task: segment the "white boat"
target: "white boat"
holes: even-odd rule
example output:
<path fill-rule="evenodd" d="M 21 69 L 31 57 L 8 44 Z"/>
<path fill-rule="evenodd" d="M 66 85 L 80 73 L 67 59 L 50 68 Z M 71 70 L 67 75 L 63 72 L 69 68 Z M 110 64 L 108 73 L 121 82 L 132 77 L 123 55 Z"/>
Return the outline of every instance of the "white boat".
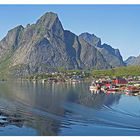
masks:
<path fill-rule="evenodd" d="M 97 87 L 91 85 L 89 88 L 91 90 L 97 90 Z"/>

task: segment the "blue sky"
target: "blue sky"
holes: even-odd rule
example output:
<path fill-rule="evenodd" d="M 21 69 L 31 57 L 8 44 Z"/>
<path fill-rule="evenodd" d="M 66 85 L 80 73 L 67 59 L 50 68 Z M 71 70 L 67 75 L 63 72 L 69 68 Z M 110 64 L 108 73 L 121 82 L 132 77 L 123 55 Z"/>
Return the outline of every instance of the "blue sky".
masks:
<path fill-rule="evenodd" d="M 38 18 L 46 12 L 50 11 L 55 12 L 57 13 L 63 25 L 64 29 L 70 30 L 71 31 L 78 35 L 83 32 L 88 32 L 94 34 L 102 39 L 102 43 L 106 43 L 112 46 L 112 47 L 120 49 L 122 55 L 125 60 L 128 56 L 134 55 L 136 56 L 140 54 L 140 5 L 0 5 L 0 39 L 2 39 L 10 29 L 18 25 L 22 25 L 25 26 L 29 23 L 35 23 Z"/>

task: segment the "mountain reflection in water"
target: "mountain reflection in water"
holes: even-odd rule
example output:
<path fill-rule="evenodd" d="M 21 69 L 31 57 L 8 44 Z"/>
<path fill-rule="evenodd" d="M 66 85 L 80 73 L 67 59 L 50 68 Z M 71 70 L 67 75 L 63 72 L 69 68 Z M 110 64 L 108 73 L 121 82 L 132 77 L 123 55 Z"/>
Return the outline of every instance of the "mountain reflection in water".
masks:
<path fill-rule="evenodd" d="M 140 135 L 140 97 L 131 97 L 119 94 L 113 94 L 107 95 L 103 93 L 97 94 L 93 94 L 89 92 L 89 87 L 90 83 L 78 83 L 74 85 L 70 84 L 63 83 L 51 84 L 44 84 L 38 83 L 34 84 L 29 82 L 14 83 L 6 82 L 0 82 L 0 117 L 6 117 L 6 120 L 12 116 L 15 116 L 16 123 L 11 122 L 7 122 L 5 126 L 0 126 L 0 135 L 54 135 L 52 136 L 59 135 L 116 135 Z M 0 123 L 3 121 L 0 119 Z"/>

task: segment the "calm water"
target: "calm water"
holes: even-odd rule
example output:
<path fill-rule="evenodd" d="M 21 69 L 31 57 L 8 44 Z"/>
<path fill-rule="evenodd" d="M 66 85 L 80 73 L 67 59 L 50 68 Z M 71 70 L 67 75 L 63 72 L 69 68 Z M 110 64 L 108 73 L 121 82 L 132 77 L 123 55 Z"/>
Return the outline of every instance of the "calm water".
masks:
<path fill-rule="evenodd" d="M 69 84 L 35 84 L 27 82 L 16 83 L 0 82 L 0 113 L 1 111 L 0 120 L 0 135 L 64 135 L 90 135 L 94 136 L 117 135 L 140 135 L 140 96 L 129 96 L 118 94 L 114 94 L 106 95 L 102 93 L 96 95 L 89 92 L 89 87 L 90 83 L 82 83 L 73 85 Z M 14 121 L 16 122 L 9 121 L 2 119 L 5 117 L 13 116 L 21 121 Z M 5 116 L 3 112 L 7 112 Z"/>

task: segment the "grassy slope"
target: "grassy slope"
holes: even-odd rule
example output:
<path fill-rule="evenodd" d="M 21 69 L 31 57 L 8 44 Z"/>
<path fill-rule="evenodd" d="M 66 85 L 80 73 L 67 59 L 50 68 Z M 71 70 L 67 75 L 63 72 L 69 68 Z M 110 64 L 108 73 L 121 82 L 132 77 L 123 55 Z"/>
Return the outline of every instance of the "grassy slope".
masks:
<path fill-rule="evenodd" d="M 114 76 L 119 77 L 120 75 L 120 77 L 124 76 L 128 77 L 126 76 L 140 76 L 140 66 L 128 66 L 126 67 L 120 67 L 107 70 L 93 70 L 92 72 L 93 76 Z"/>
<path fill-rule="evenodd" d="M 7 79 L 8 78 L 9 70 L 9 66 L 11 61 L 10 57 L 7 57 L 5 60 L 0 63 L 0 79 Z"/>

